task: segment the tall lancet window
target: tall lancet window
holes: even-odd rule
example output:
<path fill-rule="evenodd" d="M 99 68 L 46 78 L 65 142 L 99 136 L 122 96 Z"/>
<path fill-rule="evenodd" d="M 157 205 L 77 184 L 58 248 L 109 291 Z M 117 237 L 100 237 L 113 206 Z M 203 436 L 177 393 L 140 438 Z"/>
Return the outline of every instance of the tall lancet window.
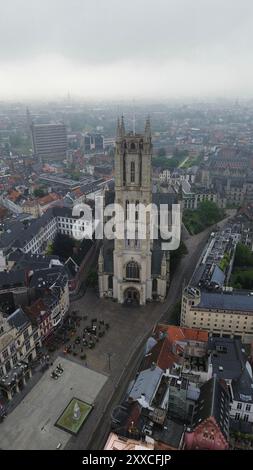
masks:
<path fill-rule="evenodd" d="M 134 183 L 135 181 L 135 162 L 132 161 L 131 163 L 130 172 L 130 179 L 131 183 Z"/>
<path fill-rule="evenodd" d="M 140 269 L 138 264 L 134 261 L 131 261 L 127 263 L 126 268 L 126 278 L 129 279 L 139 279 L 140 277 Z"/>

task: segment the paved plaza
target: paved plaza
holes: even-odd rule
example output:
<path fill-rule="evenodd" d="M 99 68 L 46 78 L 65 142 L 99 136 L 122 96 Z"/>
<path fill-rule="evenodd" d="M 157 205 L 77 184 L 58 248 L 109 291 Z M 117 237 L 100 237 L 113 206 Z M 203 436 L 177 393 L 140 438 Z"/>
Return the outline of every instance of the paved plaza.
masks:
<path fill-rule="evenodd" d="M 70 311 L 78 310 L 78 314 L 82 319 L 71 342 L 73 344 L 77 335 L 82 335 L 83 328 L 90 324 L 93 318 L 109 324 L 109 328 L 93 349 L 84 349 L 86 356 L 85 360 L 81 359 L 80 354 L 81 345 L 76 345 L 75 350 L 77 354 L 64 355 L 65 346 L 60 346 L 58 352 L 51 355 L 52 361 L 58 355 L 54 363 L 55 367 L 60 361 L 64 368 L 64 375 L 57 380 L 53 380 L 50 376 L 52 368 L 43 375 L 39 381 L 20 403 L 7 417 L 0 427 L 0 449 L 56 449 L 60 442 L 61 448 L 72 449 L 102 448 L 98 444 L 110 429 L 110 411 L 122 398 L 122 390 L 126 389 L 132 373 L 143 348 L 143 341 L 157 321 L 162 319 L 168 322 L 171 308 L 181 297 L 181 292 L 184 282 L 189 280 L 198 259 L 211 229 L 193 237 L 189 237 L 186 242 L 188 253 L 181 260 L 173 277 L 167 299 L 163 304 L 157 303 L 149 303 L 145 307 L 133 308 L 120 305 L 111 300 L 99 299 L 93 290 L 88 289 L 84 296 L 71 303 Z M 73 396 L 90 404 L 95 402 L 94 408 L 77 436 L 73 436 L 53 426 Z M 113 395 L 113 402 L 107 407 Z M 95 434 L 99 429 L 101 436 Z M 89 442 L 93 439 L 92 448 Z"/>
<path fill-rule="evenodd" d="M 54 450 L 59 444 L 63 449 L 71 437 L 70 434 L 56 427 L 55 424 L 58 419 L 72 398 L 75 397 L 90 404 L 94 404 L 97 396 L 107 380 L 106 376 L 93 371 L 83 366 L 64 358 L 57 358 L 54 365 L 41 378 L 35 386 L 15 409 L 7 417 L 1 425 L 0 440 L 0 448 L 4 450 L 37 450 Z M 57 381 L 50 377 L 51 372 L 60 361 L 64 371 Z M 85 432 L 85 423 L 82 430 Z"/>

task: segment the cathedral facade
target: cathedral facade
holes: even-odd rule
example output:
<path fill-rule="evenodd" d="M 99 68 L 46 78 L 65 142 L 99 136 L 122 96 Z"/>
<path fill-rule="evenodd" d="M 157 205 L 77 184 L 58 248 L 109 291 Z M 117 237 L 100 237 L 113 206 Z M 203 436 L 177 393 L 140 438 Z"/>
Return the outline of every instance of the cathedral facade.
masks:
<path fill-rule="evenodd" d="M 129 303 L 143 305 L 148 301 L 157 300 L 162 302 L 165 298 L 169 281 L 169 253 L 161 250 L 159 240 L 152 240 L 150 236 L 150 215 L 147 211 L 145 222 L 146 237 L 139 240 L 137 230 L 135 239 L 128 239 L 127 230 L 124 239 L 105 240 L 101 249 L 98 262 L 99 284 L 100 297 L 111 297 L 120 303 Z M 150 123 L 149 118 L 146 122 L 144 134 L 137 134 L 132 132 L 126 133 L 123 118 L 118 122 L 116 143 L 115 162 L 115 190 L 110 200 L 120 205 L 124 209 L 125 221 L 128 215 L 128 207 L 134 204 L 136 208 L 135 217 L 136 227 L 140 217 L 137 206 L 142 203 L 145 207 L 155 202 L 152 193 L 152 144 Z"/>

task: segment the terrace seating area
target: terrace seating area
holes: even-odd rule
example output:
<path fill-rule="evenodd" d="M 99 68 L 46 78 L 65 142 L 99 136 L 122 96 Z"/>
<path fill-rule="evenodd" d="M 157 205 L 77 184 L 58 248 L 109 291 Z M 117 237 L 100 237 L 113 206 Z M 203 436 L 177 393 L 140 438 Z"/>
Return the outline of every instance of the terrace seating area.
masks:
<path fill-rule="evenodd" d="M 61 350 L 64 355 L 71 356 L 84 360 L 86 359 L 86 351 L 95 348 L 97 343 L 103 338 L 110 325 L 102 320 L 95 318 L 89 319 L 87 315 L 81 315 L 78 310 L 74 310 L 66 317 L 62 326 L 58 328 L 56 332 L 47 340 L 46 345 L 47 352 L 52 354 Z"/>

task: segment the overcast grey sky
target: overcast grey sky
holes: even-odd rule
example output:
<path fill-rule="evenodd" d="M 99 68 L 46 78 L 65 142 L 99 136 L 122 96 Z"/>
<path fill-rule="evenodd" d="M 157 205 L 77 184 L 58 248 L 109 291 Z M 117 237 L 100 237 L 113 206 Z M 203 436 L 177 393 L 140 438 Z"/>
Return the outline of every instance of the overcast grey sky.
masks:
<path fill-rule="evenodd" d="M 253 96 L 253 0 L 0 0 L 0 98 L 59 97 L 69 93 L 86 98 L 146 98 L 206 96 Z"/>

